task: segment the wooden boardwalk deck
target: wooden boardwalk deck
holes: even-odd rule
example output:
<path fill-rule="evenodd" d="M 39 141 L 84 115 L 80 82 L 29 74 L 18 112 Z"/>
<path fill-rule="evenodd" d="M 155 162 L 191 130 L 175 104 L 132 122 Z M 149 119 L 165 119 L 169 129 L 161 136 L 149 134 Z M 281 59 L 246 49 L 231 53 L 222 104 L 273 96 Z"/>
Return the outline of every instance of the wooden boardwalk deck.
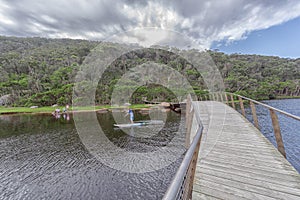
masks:
<path fill-rule="evenodd" d="M 272 199 L 295 199 L 300 200 L 300 175 L 266 138 L 250 123 L 240 114 L 230 107 L 222 103 L 209 101 L 211 102 L 193 102 L 195 113 L 200 113 L 200 117 L 204 127 L 194 182 L 192 198 L 195 199 L 261 199 L 265 200 Z M 196 121 L 194 117 L 192 133 L 195 133 Z"/>

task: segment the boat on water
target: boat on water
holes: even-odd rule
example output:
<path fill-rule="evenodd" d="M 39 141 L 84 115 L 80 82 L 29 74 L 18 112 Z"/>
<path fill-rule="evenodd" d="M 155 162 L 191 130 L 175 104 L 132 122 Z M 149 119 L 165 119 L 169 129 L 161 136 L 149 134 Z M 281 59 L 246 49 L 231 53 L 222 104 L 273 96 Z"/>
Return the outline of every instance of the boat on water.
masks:
<path fill-rule="evenodd" d="M 115 127 L 125 128 L 130 127 L 140 126 L 153 125 L 159 125 L 164 123 L 164 121 L 160 120 L 149 120 L 145 121 L 137 121 L 133 123 L 123 124 L 114 124 Z"/>

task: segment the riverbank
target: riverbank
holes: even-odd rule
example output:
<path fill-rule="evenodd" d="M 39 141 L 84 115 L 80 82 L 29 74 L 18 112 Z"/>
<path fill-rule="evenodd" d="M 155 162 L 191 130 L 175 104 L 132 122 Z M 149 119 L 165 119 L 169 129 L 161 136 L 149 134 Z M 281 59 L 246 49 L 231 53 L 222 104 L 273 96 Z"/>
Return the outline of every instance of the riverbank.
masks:
<path fill-rule="evenodd" d="M 284 99 L 282 100 L 287 99 L 300 99 L 300 96 L 278 96 L 274 99 Z"/>
<path fill-rule="evenodd" d="M 55 109 L 60 109 L 62 112 L 63 110 L 64 106 L 50 107 L 52 106 L 44 107 L 33 108 L 23 107 L 8 107 L 0 106 L 0 114 L 8 114 L 35 113 L 50 113 L 54 112 Z M 70 107 L 68 111 L 71 112 L 77 112 L 92 111 L 109 110 L 126 108 L 123 106 L 119 107 L 115 106 L 105 105 L 97 105 L 99 106 L 91 107 Z M 147 104 L 133 104 L 135 105 L 130 105 L 129 108 L 133 109 L 137 109 L 148 108 L 152 106 L 153 105 Z"/>
<path fill-rule="evenodd" d="M 63 111 L 64 106 L 59 106 L 55 107 L 49 106 L 35 108 L 21 107 L 10 107 L 0 106 L 0 115 L 7 114 L 18 114 L 25 113 L 23 114 L 30 113 L 52 113 L 57 108 Z M 69 108 L 69 112 L 82 112 L 107 110 L 120 109 L 126 108 L 128 107 L 120 106 L 120 107 L 108 105 L 98 105 L 94 107 L 71 107 Z M 129 108 L 134 109 L 138 109 L 149 108 L 153 106 L 154 105 L 148 104 L 134 104 L 129 106 Z M 300 96 L 278 96 L 273 100 L 296 99 L 300 99 Z M 239 103 L 239 100 L 234 100 L 235 103 Z M 268 99 L 262 99 L 258 101 L 270 100 Z M 229 102 L 231 102 L 230 98 L 229 100 L 228 98 Z"/>

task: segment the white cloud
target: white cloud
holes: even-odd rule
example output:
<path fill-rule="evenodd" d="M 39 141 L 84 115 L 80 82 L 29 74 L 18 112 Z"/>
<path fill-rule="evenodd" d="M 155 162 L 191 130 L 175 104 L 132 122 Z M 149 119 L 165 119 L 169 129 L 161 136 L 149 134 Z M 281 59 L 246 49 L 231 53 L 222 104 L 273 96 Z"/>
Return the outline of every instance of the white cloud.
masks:
<path fill-rule="evenodd" d="M 170 31 L 158 31 L 157 28 L 164 30 L 173 30 L 194 39 L 199 47 L 209 48 L 213 41 L 218 41 L 222 40 L 233 41 L 245 38 L 249 32 L 256 30 L 264 29 L 287 21 L 300 16 L 300 1 L 296 0 L 254 0 L 250 1 L 246 0 L 225 0 L 221 1 L 217 0 L 206 1 L 192 0 L 183 1 L 179 0 L 169 1 L 151 0 L 153 1 L 129 0 L 117 0 L 113 1 L 105 0 L 92 0 L 88 1 L 76 0 L 71 2 L 67 0 L 54 0 L 50 1 L 36 0 L 0 0 L 0 34 L 5 35 L 30 36 L 63 37 L 94 39 L 103 40 L 115 34 L 132 30 L 139 29 L 139 31 L 133 31 L 129 34 L 122 34 L 122 38 L 131 42 L 137 42 L 144 45 L 148 45 L 160 43 L 165 40 L 172 41 L 178 43 L 174 38 L 174 34 Z M 144 27 L 146 27 L 142 32 L 140 29 Z M 155 27 L 152 29 L 148 27 Z"/>

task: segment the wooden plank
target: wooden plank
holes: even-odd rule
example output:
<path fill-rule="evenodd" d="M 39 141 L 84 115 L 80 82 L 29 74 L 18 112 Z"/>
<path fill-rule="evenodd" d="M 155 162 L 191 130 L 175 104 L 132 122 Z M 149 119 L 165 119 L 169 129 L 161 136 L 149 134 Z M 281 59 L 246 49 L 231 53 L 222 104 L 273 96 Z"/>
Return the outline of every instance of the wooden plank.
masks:
<path fill-rule="evenodd" d="M 277 170 L 275 169 L 273 170 L 257 168 L 257 166 L 246 167 L 245 165 L 235 166 L 229 164 L 223 167 L 218 166 L 213 164 L 206 163 L 198 167 L 201 167 L 201 174 L 207 174 L 207 170 L 212 170 L 216 172 L 230 173 L 227 175 L 233 175 L 246 178 L 252 177 L 251 178 L 251 179 L 261 181 L 268 183 L 278 184 L 279 183 L 284 186 L 294 188 L 299 188 L 300 187 L 299 182 L 296 177 L 288 178 L 291 177 L 287 174 L 281 174 L 282 170 Z"/>
<path fill-rule="evenodd" d="M 224 171 L 207 168 L 202 168 L 202 170 L 199 176 L 203 175 L 203 174 L 208 176 L 209 178 L 210 176 L 231 180 L 237 182 L 254 185 L 266 189 L 272 189 L 272 191 L 282 192 L 287 194 L 291 193 L 292 194 L 300 197 L 300 192 L 299 187 L 300 185 L 296 183 L 296 184 L 283 185 L 281 182 L 278 182 L 270 181 L 268 177 L 260 177 L 256 176 L 255 178 L 251 177 L 253 176 L 252 174 L 244 173 L 235 173 L 233 170 L 224 172 Z"/>
<path fill-rule="evenodd" d="M 220 200 L 222 199 L 213 196 L 201 193 L 194 193 L 194 196 L 191 198 L 193 199 L 197 200 L 195 199 L 208 200 Z"/>
<path fill-rule="evenodd" d="M 255 182 L 253 179 L 234 176 L 232 175 L 225 175 L 221 173 L 215 172 L 210 172 L 214 174 L 215 175 L 200 174 L 200 180 L 197 180 L 200 182 L 204 180 L 220 184 L 219 189 L 223 189 L 223 193 L 227 192 L 227 188 L 235 188 L 235 189 L 248 195 L 250 195 L 246 193 L 264 195 L 262 196 L 269 197 L 279 199 L 299 199 L 300 197 L 296 192 L 297 190 L 292 188 L 288 188 L 285 186 L 281 186 L 280 184 L 276 185 L 270 183 L 266 183 L 263 181 L 259 181 Z M 252 198 L 255 199 L 255 196 Z M 290 193 L 294 192 L 294 194 Z"/>
<path fill-rule="evenodd" d="M 300 199 L 300 175 L 291 165 L 261 133 L 255 127 L 232 108 L 219 102 L 201 102 L 202 108 L 207 106 L 206 110 L 201 108 L 200 117 L 209 118 L 204 125 L 204 130 L 205 140 L 202 141 L 201 148 L 197 165 L 193 191 L 193 199 L 219 199 Z M 230 102 L 233 103 L 233 97 Z"/>
<path fill-rule="evenodd" d="M 229 160 L 232 162 L 240 162 L 244 161 L 244 162 L 248 161 L 254 163 L 258 165 L 259 163 L 257 162 L 259 162 L 263 163 L 259 165 L 268 166 L 273 166 L 271 165 L 278 167 L 288 166 L 291 164 L 287 163 L 281 163 L 280 160 L 272 160 L 264 161 L 267 160 L 260 157 L 256 157 L 247 158 L 247 156 L 235 155 L 230 156 L 225 154 L 217 153 L 209 153 L 209 158 L 211 157 L 215 157 L 215 158 L 220 160 L 225 159 Z"/>
<path fill-rule="evenodd" d="M 218 183 L 205 179 L 206 180 L 201 180 L 196 182 L 195 187 L 196 192 L 201 192 L 207 194 L 213 194 L 215 197 L 223 199 L 234 200 L 246 199 L 250 200 L 257 199 L 267 200 L 270 199 L 274 200 L 274 198 L 271 198 L 267 196 L 254 193 L 247 191 L 245 191 L 232 187 Z"/>
<path fill-rule="evenodd" d="M 280 163 L 280 165 L 277 164 L 279 163 L 269 162 L 262 162 L 256 159 L 249 159 L 243 158 L 245 159 L 238 158 L 232 161 L 228 159 L 231 159 L 227 157 L 218 156 L 214 155 L 213 156 L 209 156 L 203 157 L 206 159 L 201 162 L 201 165 L 203 161 L 204 163 L 208 162 L 212 162 L 214 164 L 219 166 L 219 167 L 223 166 L 224 167 L 229 166 L 234 167 L 232 166 L 243 167 L 249 167 L 254 166 L 254 169 L 258 169 L 258 173 L 260 168 L 264 168 L 278 173 L 278 172 L 292 176 L 298 177 L 297 181 L 300 181 L 299 179 L 299 175 L 295 169 L 288 163 Z"/>

